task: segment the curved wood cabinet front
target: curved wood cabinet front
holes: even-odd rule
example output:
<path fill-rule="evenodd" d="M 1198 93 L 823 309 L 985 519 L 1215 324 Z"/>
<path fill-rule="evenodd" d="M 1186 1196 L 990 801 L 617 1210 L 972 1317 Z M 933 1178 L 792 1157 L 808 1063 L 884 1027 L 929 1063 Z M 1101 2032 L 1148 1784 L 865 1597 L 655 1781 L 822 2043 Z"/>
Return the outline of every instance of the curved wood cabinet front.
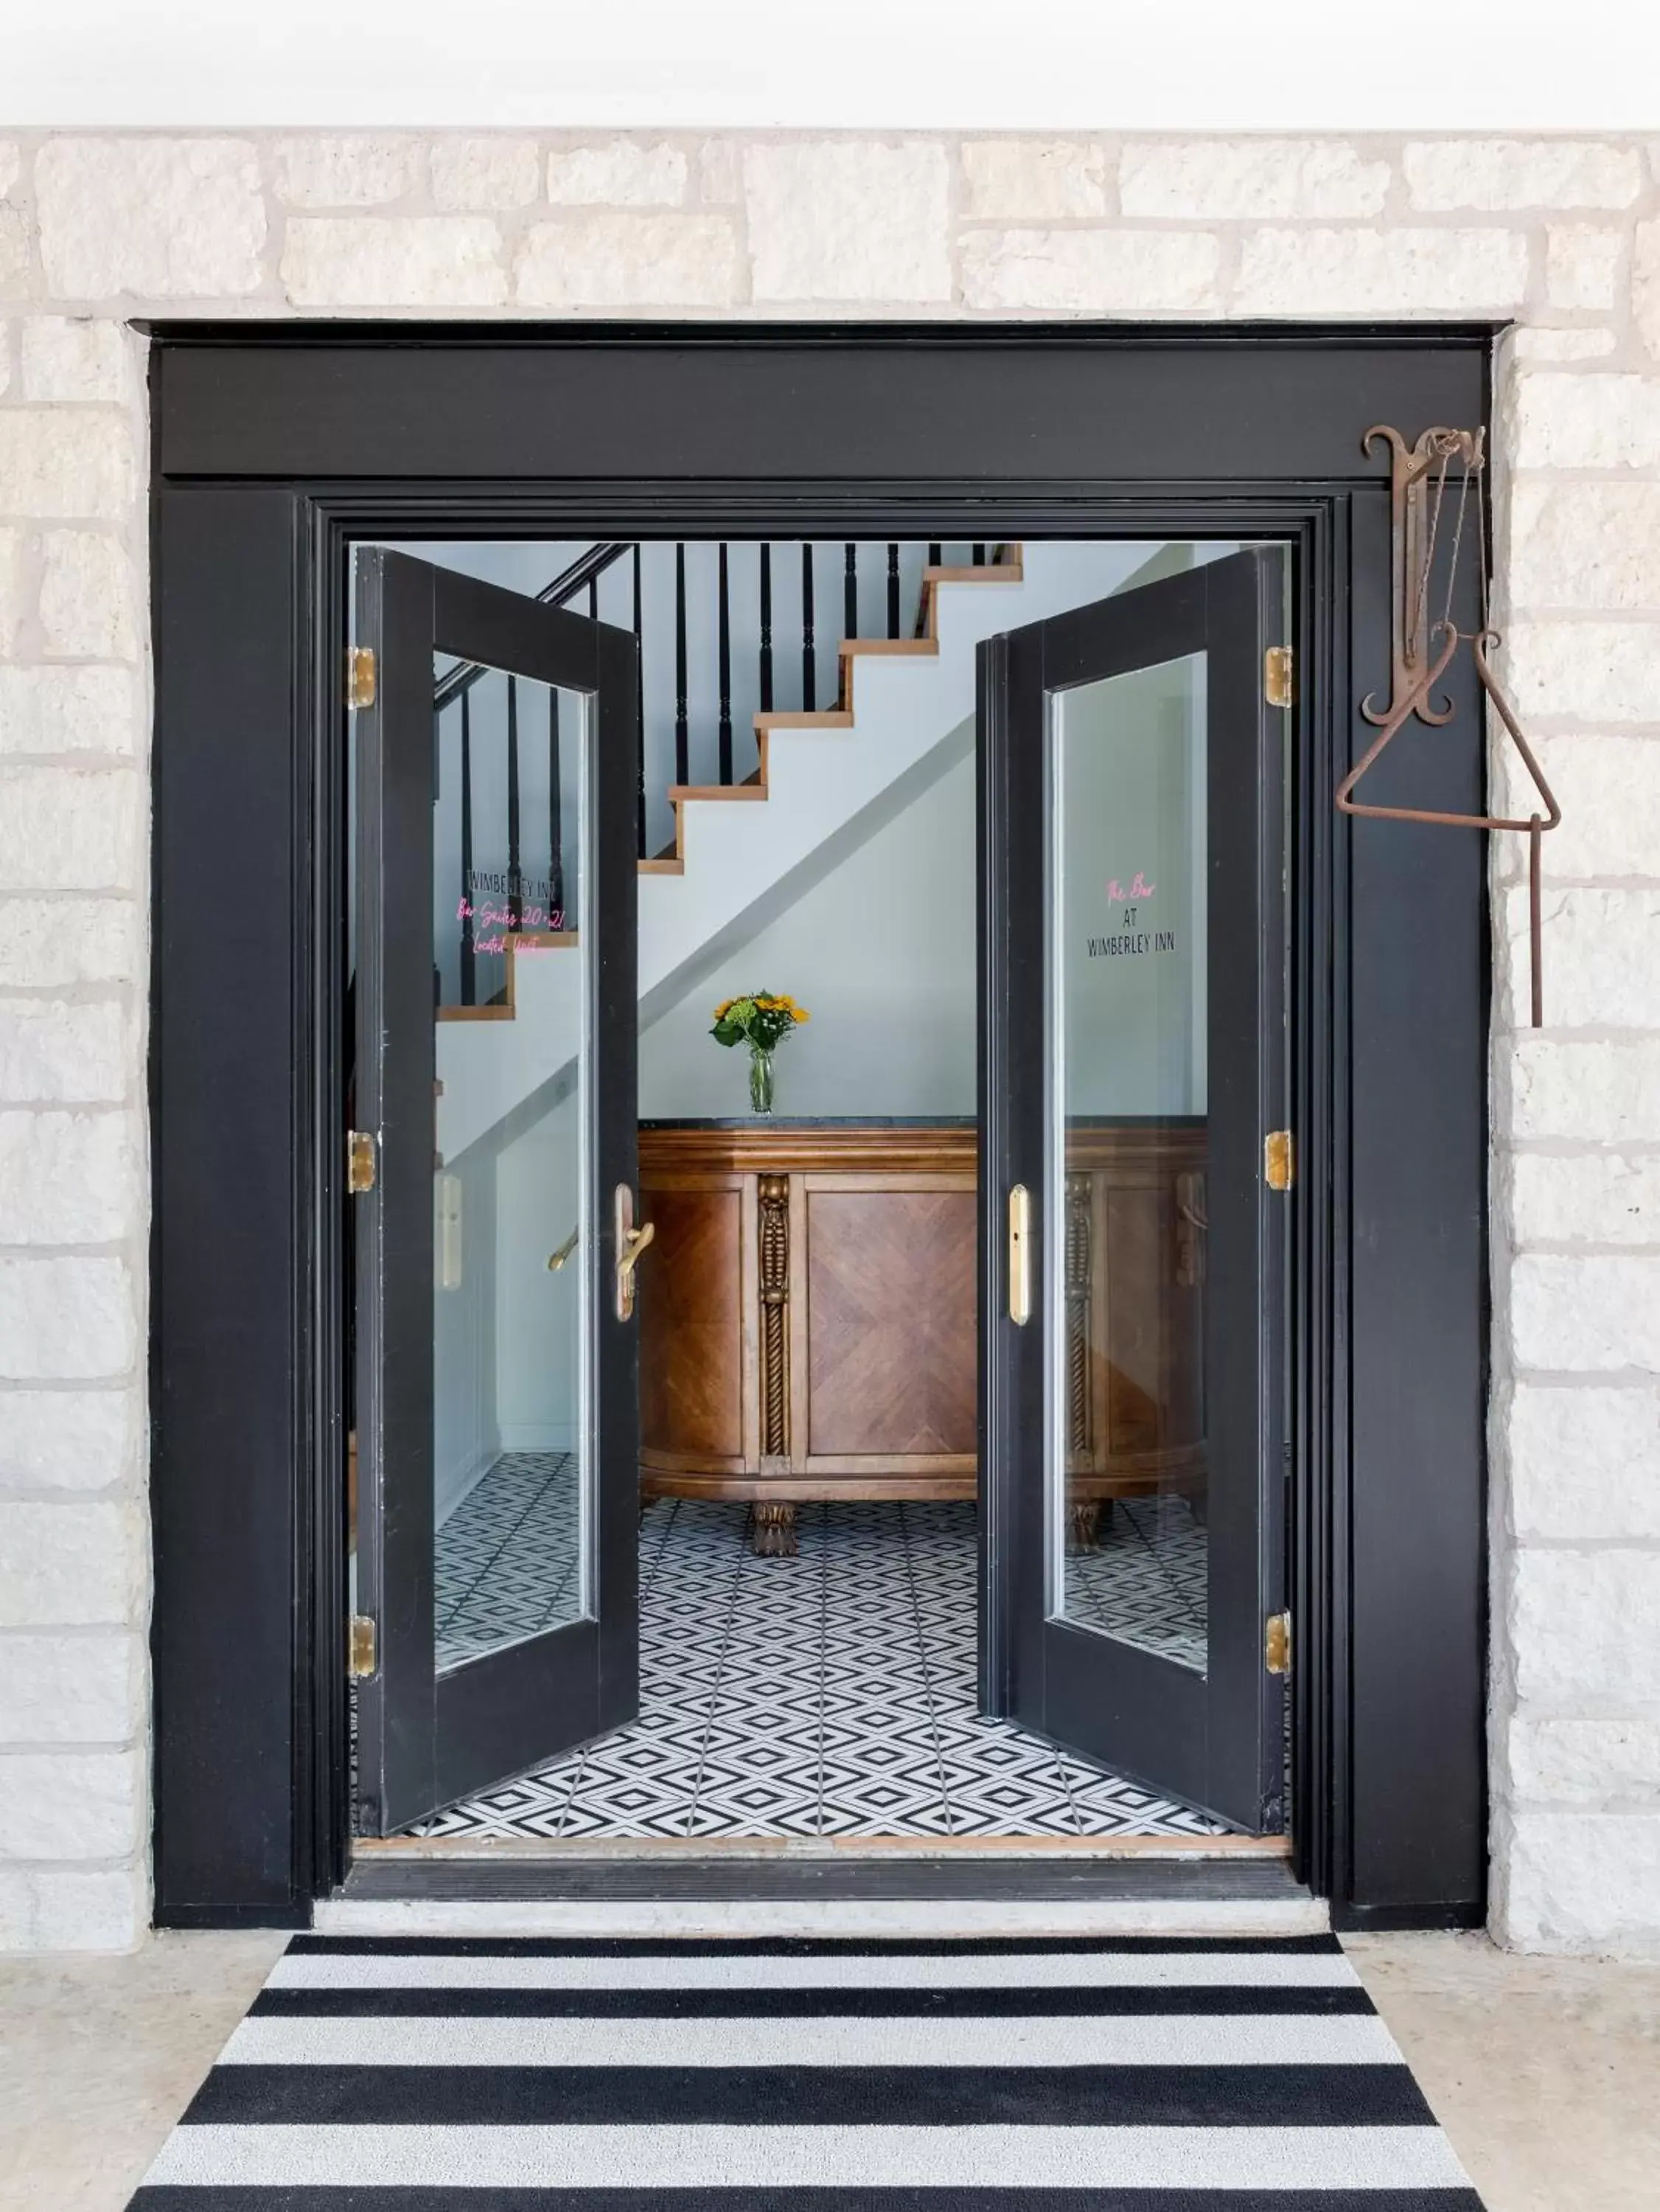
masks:
<path fill-rule="evenodd" d="M 796 1504 L 834 1498 L 972 1498 L 977 1490 L 977 1131 L 971 1126 L 796 1125 L 643 1124 L 639 1136 L 641 1212 L 656 1223 L 655 1246 L 640 1269 L 642 1496 L 748 1501 L 759 1551 L 793 1553 Z M 1071 1493 L 1080 1531 L 1100 1502 L 1203 1479 L 1203 1444 L 1197 1333 L 1203 1265 L 1203 1130 L 1148 1132 L 1106 1127 L 1075 1134 L 1069 1163 L 1068 1308 Z"/>

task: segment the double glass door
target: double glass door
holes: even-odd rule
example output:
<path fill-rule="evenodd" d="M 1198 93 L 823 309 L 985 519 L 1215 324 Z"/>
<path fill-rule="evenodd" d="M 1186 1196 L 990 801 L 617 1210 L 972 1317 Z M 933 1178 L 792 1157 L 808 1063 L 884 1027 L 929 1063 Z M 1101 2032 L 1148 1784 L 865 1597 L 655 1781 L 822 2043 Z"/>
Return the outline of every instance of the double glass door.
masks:
<path fill-rule="evenodd" d="M 1093 1759 L 1256 1833 L 1281 1826 L 1282 1680 L 1264 1666 L 1264 1623 L 1280 1602 L 1281 1201 L 1263 1188 L 1263 1140 L 1282 1120 L 1281 724 L 1263 697 L 1263 651 L 1286 635 L 1280 556 L 1239 553 L 992 640 L 979 648 L 981 1085 L 981 1503 L 984 1703 Z M 633 1718 L 638 1710 L 638 1266 L 650 1267 L 650 1224 L 635 1219 L 638 649 L 633 635 L 389 550 L 360 554 L 356 638 L 374 656 L 375 697 L 355 714 L 357 1124 L 368 1186 L 355 1199 L 359 1613 L 374 1624 L 374 1660 L 358 1684 L 359 1829 L 383 1835 Z M 518 1114 L 536 1133 L 534 1189 L 485 1188 L 477 1135 Z M 488 1323 L 467 1301 L 482 1237 L 494 1240 Z M 522 1405 L 481 1403 L 488 1370 L 528 1376 Z M 486 844 L 472 794 L 499 784 L 503 849 Z M 466 1024 L 502 1024 L 488 1054 L 453 1048 Z M 489 1557 L 463 1555 L 446 1529 L 489 1526 Z M 483 1485 L 499 1511 L 451 1517 L 446 1504 Z M 508 1359 L 479 1340 L 485 1327 L 523 1339 Z"/>

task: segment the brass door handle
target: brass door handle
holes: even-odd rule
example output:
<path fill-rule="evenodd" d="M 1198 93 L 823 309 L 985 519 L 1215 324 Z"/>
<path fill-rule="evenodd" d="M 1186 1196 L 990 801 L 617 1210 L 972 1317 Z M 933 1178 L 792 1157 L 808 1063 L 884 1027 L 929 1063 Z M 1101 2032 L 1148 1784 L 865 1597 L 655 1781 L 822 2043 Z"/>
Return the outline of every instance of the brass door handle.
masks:
<path fill-rule="evenodd" d="M 1009 1316 L 1015 1324 L 1023 1326 L 1029 1322 L 1031 1312 L 1031 1212 L 1029 1191 L 1024 1184 L 1015 1184 L 1009 1191 L 1008 1203 L 1008 1229 Z"/>
<path fill-rule="evenodd" d="M 578 1245 L 579 1236 L 579 1226 L 573 1227 L 566 1241 L 549 1256 L 547 1265 L 550 1272 L 561 1272 Z"/>
<path fill-rule="evenodd" d="M 635 1271 L 640 1256 L 655 1237 L 655 1224 L 648 1220 L 636 1228 L 633 1220 L 633 1194 L 628 1184 L 618 1184 L 615 1195 L 615 1218 L 616 1245 L 615 1277 L 615 1310 L 618 1321 L 627 1322 L 633 1315 L 635 1302 Z"/>

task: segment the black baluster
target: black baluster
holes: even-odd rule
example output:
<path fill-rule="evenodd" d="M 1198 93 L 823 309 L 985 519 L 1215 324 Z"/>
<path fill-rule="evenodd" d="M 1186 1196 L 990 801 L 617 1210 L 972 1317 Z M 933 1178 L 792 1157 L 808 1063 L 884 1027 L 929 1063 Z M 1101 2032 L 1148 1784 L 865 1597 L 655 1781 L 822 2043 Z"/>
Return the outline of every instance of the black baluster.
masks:
<path fill-rule="evenodd" d="M 985 546 L 984 543 L 972 544 L 972 565 L 978 568 L 984 565 Z"/>
<path fill-rule="evenodd" d="M 598 617 L 597 592 L 597 576 L 590 576 L 588 582 L 589 618 L 597 620 Z"/>
<path fill-rule="evenodd" d="M 857 580 L 857 545 L 848 543 L 845 549 L 844 617 L 843 635 L 850 640 L 858 635 Z"/>
<path fill-rule="evenodd" d="M 759 684 L 760 709 L 764 713 L 772 711 L 773 701 L 772 686 L 772 592 L 770 544 L 763 543 L 760 549 L 760 638 Z"/>
<path fill-rule="evenodd" d="M 890 639 L 898 639 L 900 633 L 900 549 L 897 544 L 890 543 L 888 549 L 888 635 Z"/>
<path fill-rule="evenodd" d="M 940 542 L 930 543 L 927 548 L 927 564 L 931 567 L 938 567 L 942 565 L 942 545 Z"/>
<path fill-rule="evenodd" d="M 728 548 L 724 541 L 718 545 L 718 751 L 720 783 L 724 787 L 733 781 L 730 659 Z"/>
<path fill-rule="evenodd" d="M 470 690 L 461 696 L 461 910 L 462 919 L 459 1001 L 463 1006 L 476 1004 L 476 967 L 473 912 L 472 861 L 472 795 L 470 705 Z"/>
<path fill-rule="evenodd" d="M 523 928 L 523 887 L 520 846 L 520 775 L 517 677 L 508 674 L 507 725 L 508 750 L 507 773 L 508 897 L 511 930 Z"/>
<path fill-rule="evenodd" d="M 636 648 L 637 770 L 637 855 L 645 858 L 647 842 L 645 773 L 645 727 L 644 710 L 642 627 L 643 618 L 642 581 L 642 550 L 638 542 L 633 547 L 633 623 Z"/>
<path fill-rule="evenodd" d="M 675 733 L 675 781 L 682 787 L 689 782 L 688 698 L 685 547 L 683 542 L 676 548 L 676 701 Z"/>
<path fill-rule="evenodd" d="M 562 856 L 562 805 L 560 731 L 560 693 L 556 688 L 549 686 L 549 808 L 548 828 L 550 862 L 549 870 L 549 929 L 563 929 L 564 886 Z"/>
<path fill-rule="evenodd" d="M 815 711 L 815 648 L 813 601 L 813 550 L 810 543 L 803 546 L 803 708 L 805 712 Z"/>

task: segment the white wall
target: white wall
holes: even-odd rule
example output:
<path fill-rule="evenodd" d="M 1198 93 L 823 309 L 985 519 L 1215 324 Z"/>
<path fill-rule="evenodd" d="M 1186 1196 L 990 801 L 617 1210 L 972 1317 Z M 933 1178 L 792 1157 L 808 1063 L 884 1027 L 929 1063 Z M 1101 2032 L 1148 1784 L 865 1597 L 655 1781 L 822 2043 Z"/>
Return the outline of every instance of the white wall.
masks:
<path fill-rule="evenodd" d="M 963 725 L 944 751 L 954 757 L 937 781 L 642 1033 L 639 1092 L 642 1118 L 741 1115 L 748 1113 L 748 1054 L 718 1045 L 709 1034 L 714 1005 L 759 987 L 792 994 L 813 1018 L 779 1048 L 777 1110 L 785 1115 L 960 1116 L 975 1114 L 975 794 L 972 724 Z"/>

